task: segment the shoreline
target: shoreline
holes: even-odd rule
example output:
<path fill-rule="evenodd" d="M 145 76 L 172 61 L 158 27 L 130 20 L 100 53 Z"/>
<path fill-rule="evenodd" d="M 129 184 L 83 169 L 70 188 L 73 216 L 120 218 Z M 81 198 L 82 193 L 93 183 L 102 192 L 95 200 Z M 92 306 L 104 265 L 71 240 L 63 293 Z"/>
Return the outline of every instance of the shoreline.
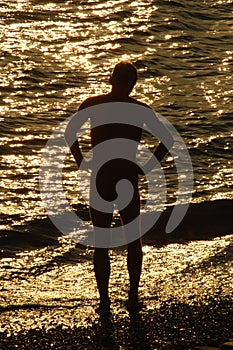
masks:
<path fill-rule="evenodd" d="M 228 235 L 233 233 L 233 229 L 231 217 L 233 210 L 233 200 L 229 199 L 218 200 L 196 203 L 190 203 L 186 214 L 182 221 L 174 231 L 168 234 L 165 231 L 166 226 L 175 205 L 169 206 L 163 211 L 155 224 L 142 238 L 144 244 L 149 245 L 164 245 L 172 243 L 186 243 L 190 241 L 201 240 L 206 240 Z M 22 251 L 39 249 L 43 247 L 60 245 L 59 241 L 62 237 L 61 233 L 52 223 L 48 217 L 41 219 L 35 219 L 26 225 L 16 225 L 14 229 L 4 230 L 0 232 L 0 243 L 1 247 L 0 254 L 0 258 L 12 258 Z M 88 208 L 81 208 L 75 212 L 84 220 L 89 220 L 89 215 Z M 40 230 L 43 226 L 43 231 Z"/>
<path fill-rule="evenodd" d="M 232 326 L 233 320 L 232 280 L 233 262 L 233 235 L 228 235 L 210 240 L 181 243 L 172 243 L 162 246 L 143 246 L 144 260 L 140 286 L 140 296 L 145 306 L 137 318 L 131 319 L 125 307 L 128 288 L 128 276 L 126 266 L 126 250 L 111 251 L 111 262 L 110 295 L 112 303 L 112 323 L 101 324 L 95 310 L 98 304 L 98 297 L 92 265 L 92 251 L 86 252 L 85 259 L 80 262 L 78 248 L 64 244 L 63 248 L 44 248 L 34 251 L 22 253 L 17 259 L 4 259 L 2 267 L 2 280 L 0 310 L 0 348 L 5 349 L 69 349 L 136 349 L 187 350 L 199 345 L 218 345 L 233 338 Z"/>

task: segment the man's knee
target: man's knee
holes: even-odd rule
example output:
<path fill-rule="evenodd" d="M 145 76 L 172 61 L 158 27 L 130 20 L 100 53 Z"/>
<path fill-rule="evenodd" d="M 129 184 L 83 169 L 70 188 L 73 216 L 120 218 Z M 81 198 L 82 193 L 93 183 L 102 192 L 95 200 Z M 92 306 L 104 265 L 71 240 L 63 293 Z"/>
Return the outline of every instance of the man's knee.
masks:
<path fill-rule="evenodd" d="M 95 248 L 94 253 L 94 258 L 100 258 L 102 259 L 108 256 L 108 249 L 106 248 Z"/>
<path fill-rule="evenodd" d="M 136 252 L 134 253 L 142 254 L 142 247 L 141 240 L 139 239 L 136 240 L 128 244 L 128 252 Z"/>

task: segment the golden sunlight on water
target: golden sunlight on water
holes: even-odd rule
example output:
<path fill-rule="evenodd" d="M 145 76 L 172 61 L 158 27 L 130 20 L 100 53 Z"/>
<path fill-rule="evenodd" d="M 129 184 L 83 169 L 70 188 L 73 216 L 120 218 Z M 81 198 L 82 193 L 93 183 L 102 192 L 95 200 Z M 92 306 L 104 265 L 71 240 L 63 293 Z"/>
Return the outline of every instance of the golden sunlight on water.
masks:
<path fill-rule="evenodd" d="M 70 1 L 64 3 L 20 1 L 9 2 L 7 6 L 0 7 L 5 23 L 1 26 L 2 34 L 0 45 L 3 55 L 4 69 L 1 73 L 1 86 L 2 101 L 0 105 L 1 121 L 7 124 L 0 141 L 3 151 L 1 177 L 4 199 L 0 206 L 5 214 L 27 216 L 31 215 L 31 219 L 43 215 L 38 188 L 38 166 L 40 162 L 42 148 L 52 132 L 60 122 L 77 110 L 80 102 L 91 95 L 105 93 L 110 90 L 109 75 L 115 64 L 121 59 L 132 60 L 138 68 L 139 80 L 133 92 L 134 96 L 149 104 L 167 117 L 181 133 L 189 149 L 194 168 L 195 184 L 194 202 L 219 198 L 232 198 L 232 158 L 230 154 L 232 139 L 232 126 L 230 121 L 232 88 L 232 77 L 231 70 L 233 53 L 229 33 L 231 26 L 230 12 L 224 7 L 229 1 L 211 2 L 210 10 L 205 1 L 200 8 L 193 11 L 193 3 L 182 5 L 185 10 L 155 1 L 120 1 L 84 3 L 77 4 Z M 75 165 L 69 160 L 64 168 L 64 183 L 71 203 L 75 203 L 77 195 Z M 176 176 L 173 161 L 168 158 L 164 166 L 167 170 L 167 182 L 170 193 L 170 202 L 175 201 L 174 197 L 177 192 Z M 144 144 L 149 145 L 151 140 L 145 140 Z M 142 183 L 142 193 L 147 193 Z M 86 147 L 89 142 L 87 138 L 84 142 Z"/>

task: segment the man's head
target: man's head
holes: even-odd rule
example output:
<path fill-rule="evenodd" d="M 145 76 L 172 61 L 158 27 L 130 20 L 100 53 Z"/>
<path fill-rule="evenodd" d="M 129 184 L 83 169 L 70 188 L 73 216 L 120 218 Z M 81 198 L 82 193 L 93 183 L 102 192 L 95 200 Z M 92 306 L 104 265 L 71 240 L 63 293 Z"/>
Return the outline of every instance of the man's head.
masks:
<path fill-rule="evenodd" d="M 134 65 L 131 63 L 127 61 L 122 61 L 115 66 L 112 74 L 110 78 L 110 82 L 114 90 L 116 90 L 121 91 L 123 95 L 124 94 L 129 95 L 137 81 L 137 71 Z"/>

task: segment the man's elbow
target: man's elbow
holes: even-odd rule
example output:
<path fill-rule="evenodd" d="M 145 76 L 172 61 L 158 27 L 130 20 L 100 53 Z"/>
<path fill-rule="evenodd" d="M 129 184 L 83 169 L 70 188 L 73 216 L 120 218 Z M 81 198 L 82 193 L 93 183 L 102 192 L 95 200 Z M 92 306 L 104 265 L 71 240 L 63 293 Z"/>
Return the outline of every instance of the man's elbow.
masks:
<path fill-rule="evenodd" d="M 164 140 L 163 139 L 163 144 L 164 146 L 167 150 L 167 152 L 172 148 L 174 144 L 174 140 L 171 134 L 168 134 Z"/>
<path fill-rule="evenodd" d="M 71 124 L 72 123 L 68 124 L 65 130 L 64 135 L 65 140 L 68 146 L 71 148 L 74 143 L 75 143 L 76 139 L 76 132 L 74 132 L 74 129 Z"/>

